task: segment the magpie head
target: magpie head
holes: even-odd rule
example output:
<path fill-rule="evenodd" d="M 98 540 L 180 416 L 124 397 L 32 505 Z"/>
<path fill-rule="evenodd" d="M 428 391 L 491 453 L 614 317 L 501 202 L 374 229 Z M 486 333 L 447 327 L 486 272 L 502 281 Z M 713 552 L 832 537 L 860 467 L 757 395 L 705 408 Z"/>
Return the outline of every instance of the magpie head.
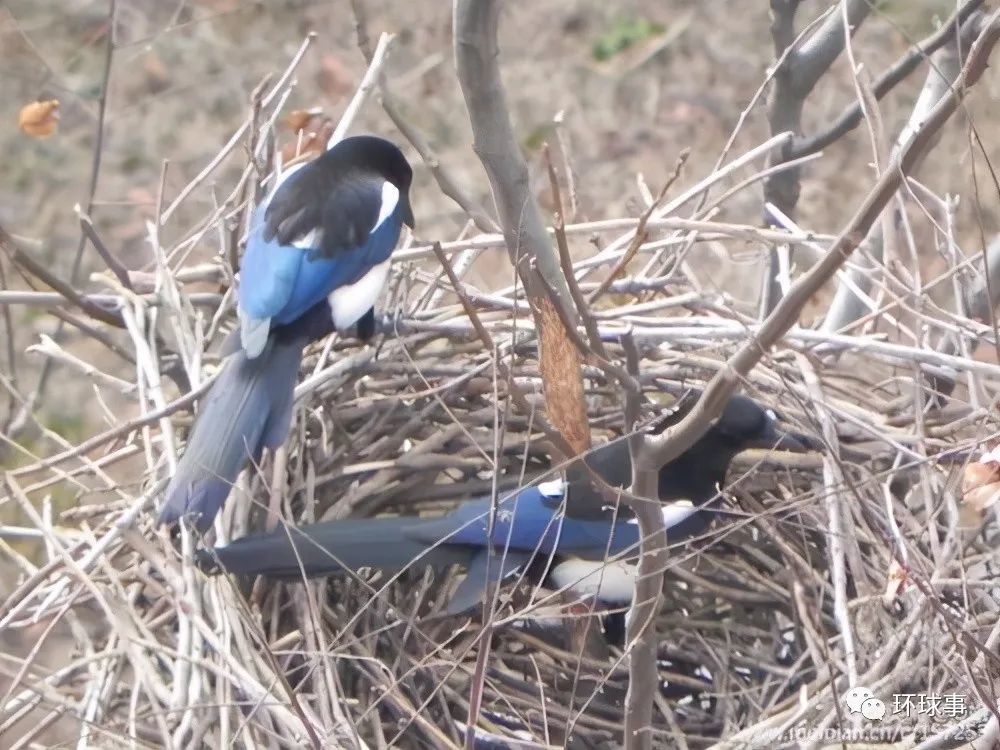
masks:
<path fill-rule="evenodd" d="M 703 436 L 683 454 L 661 470 L 661 499 L 669 499 L 672 495 L 700 501 L 706 493 L 714 494 L 717 487 L 723 483 L 730 463 L 737 454 L 750 448 L 803 452 L 810 450 L 814 444 L 808 436 L 783 429 L 781 417 L 772 409 L 745 396 L 735 395 L 729 399 L 722 413 Z M 661 431 L 678 423 L 689 413 L 701 395 L 700 391 L 692 390 L 680 399 L 672 412 L 657 424 L 656 431 Z M 696 492 L 691 490 L 692 483 L 699 485 Z"/>
<path fill-rule="evenodd" d="M 684 453 L 660 469 L 658 487 L 660 500 L 664 503 L 677 500 L 691 500 L 697 505 L 713 499 L 723 484 L 731 461 L 738 453 L 750 448 L 785 450 L 803 452 L 817 447 L 817 442 L 804 435 L 782 429 L 781 419 L 775 411 L 747 397 L 736 395 L 731 397 L 722 413 L 700 439 Z M 618 440 L 596 448 L 587 454 L 586 463 L 612 486 L 628 487 L 632 473 L 627 440 Z M 602 518 L 605 506 L 603 496 L 592 490 L 590 480 L 579 466 L 573 465 L 567 471 L 567 480 L 572 487 L 568 499 L 568 515 L 579 518 Z M 677 401 L 671 411 L 651 425 L 651 432 L 659 433 L 679 423 L 693 409 L 702 391 L 692 389 Z M 695 514 L 676 519 L 674 523 L 680 530 L 688 520 L 697 526 L 705 519 Z"/>
<path fill-rule="evenodd" d="M 735 454 L 745 449 L 756 448 L 795 451 L 806 451 L 812 447 L 812 439 L 802 434 L 784 430 L 781 425 L 783 420 L 776 411 L 744 395 L 732 395 L 720 415 L 705 434 L 690 450 L 694 450 L 703 445 L 708 449 Z M 654 428 L 654 432 L 660 432 L 679 423 L 694 407 L 701 395 L 701 390 L 691 389 L 681 397 L 670 412 L 659 419 Z"/>
<path fill-rule="evenodd" d="M 388 140 L 372 135 L 360 135 L 345 138 L 334 145 L 323 157 L 331 168 L 339 170 L 359 170 L 376 173 L 397 188 L 399 193 L 399 208 L 403 222 L 412 229 L 415 224 L 409 196 L 409 192 L 412 180 L 412 169 L 403 154 L 397 146 Z"/>
<path fill-rule="evenodd" d="M 737 453 L 746 449 L 755 448 L 803 452 L 809 450 L 811 446 L 810 438 L 802 434 L 785 430 L 781 428 L 782 419 L 777 412 L 744 396 L 736 395 L 731 398 L 722 414 L 710 430 L 720 442 L 734 449 Z"/>

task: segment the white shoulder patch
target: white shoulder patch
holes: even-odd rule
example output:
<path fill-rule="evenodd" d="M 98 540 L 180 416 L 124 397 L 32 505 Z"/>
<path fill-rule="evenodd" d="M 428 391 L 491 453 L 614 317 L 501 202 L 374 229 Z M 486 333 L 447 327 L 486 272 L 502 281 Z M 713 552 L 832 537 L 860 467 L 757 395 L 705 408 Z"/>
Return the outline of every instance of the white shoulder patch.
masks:
<path fill-rule="evenodd" d="M 322 234 L 322 230 L 317 228 L 300 237 L 292 242 L 292 246 L 301 249 L 305 249 L 309 250 L 318 248 L 321 242 Z"/>
<path fill-rule="evenodd" d="M 363 277 L 353 284 L 339 287 L 328 295 L 328 301 L 336 329 L 342 332 L 358 321 L 368 310 L 374 306 L 385 284 L 389 271 L 391 260 L 388 259 L 382 263 L 370 269 Z"/>
<path fill-rule="evenodd" d="M 668 504 L 663 505 L 661 509 L 665 526 L 668 530 L 672 527 L 682 522 L 697 512 L 697 508 L 689 500 L 683 500 Z"/>
<path fill-rule="evenodd" d="M 774 410 L 768 408 L 765 410 L 765 414 L 769 419 L 773 421 L 777 421 L 777 416 Z"/>
<path fill-rule="evenodd" d="M 382 185 L 380 209 L 376 222 L 370 231 L 370 234 L 375 232 L 379 227 L 391 214 L 395 209 L 398 203 L 399 197 L 399 190 L 394 184 L 389 181 L 384 181 Z"/>
<path fill-rule="evenodd" d="M 565 482 L 561 479 L 556 479 L 546 482 L 540 483 L 538 486 L 538 490 L 543 496 L 551 498 L 559 498 L 563 496 L 565 491 Z"/>

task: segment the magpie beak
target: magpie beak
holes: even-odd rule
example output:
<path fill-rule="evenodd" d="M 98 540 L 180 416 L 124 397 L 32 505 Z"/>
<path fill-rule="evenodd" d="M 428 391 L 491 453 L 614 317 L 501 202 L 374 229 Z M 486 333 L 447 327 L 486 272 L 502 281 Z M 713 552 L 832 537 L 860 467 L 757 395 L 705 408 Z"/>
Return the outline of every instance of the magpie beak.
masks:
<path fill-rule="evenodd" d="M 400 203 L 401 221 L 412 230 L 415 229 L 415 221 L 408 194 L 404 194 Z"/>

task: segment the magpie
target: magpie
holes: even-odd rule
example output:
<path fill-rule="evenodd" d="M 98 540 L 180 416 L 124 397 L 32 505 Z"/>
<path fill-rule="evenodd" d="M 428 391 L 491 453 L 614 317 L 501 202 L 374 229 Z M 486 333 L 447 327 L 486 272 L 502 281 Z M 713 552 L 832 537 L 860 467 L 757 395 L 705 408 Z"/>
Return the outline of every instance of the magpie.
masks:
<path fill-rule="evenodd" d="M 342 139 L 314 160 L 288 167 L 252 214 L 238 287 L 239 329 L 223 344 L 224 366 L 202 406 L 167 492 L 157 523 L 170 524 L 188 516 L 199 531 L 208 530 L 247 461 L 258 462 L 265 447 L 273 449 L 283 444 L 291 424 L 294 389 L 305 346 L 329 333 L 357 327 L 359 338 L 366 340 L 374 333 L 374 305 L 387 279 L 390 257 L 404 225 L 415 226 L 409 196 L 413 171 L 398 147 L 379 137 L 364 135 Z"/>
<path fill-rule="evenodd" d="M 636 568 L 626 562 L 637 555 L 640 538 L 637 522 L 622 508 L 605 507 L 603 517 L 577 518 L 564 514 L 564 506 L 583 485 L 560 479 L 520 489 L 494 504 L 491 497 L 468 500 L 440 517 L 401 516 L 330 521 L 245 537 L 201 553 L 200 563 L 207 571 L 255 575 L 290 581 L 370 568 L 395 573 L 411 566 L 440 568 L 459 563 L 468 569 L 446 608 L 445 614 L 460 614 L 479 604 L 488 588 L 535 565 L 552 588 L 567 588 L 612 605 L 630 602 Z M 802 451 L 809 449 L 809 437 L 779 429 L 777 414 L 747 397 L 733 396 L 720 417 L 697 443 L 659 471 L 659 492 L 665 524 L 671 542 L 685 541 L 702 533 L 713 520 L 729 463 L 740 450 L 755 447 Z M 620 440 L 600 446 L 587 461 L 610 485 L 624 489 L 631 481 L 627 441 Z M 671 423 L 684 416 L 679 410 L 670 416 Z M 607 566 L 611 557 L 624 561 Z"/>

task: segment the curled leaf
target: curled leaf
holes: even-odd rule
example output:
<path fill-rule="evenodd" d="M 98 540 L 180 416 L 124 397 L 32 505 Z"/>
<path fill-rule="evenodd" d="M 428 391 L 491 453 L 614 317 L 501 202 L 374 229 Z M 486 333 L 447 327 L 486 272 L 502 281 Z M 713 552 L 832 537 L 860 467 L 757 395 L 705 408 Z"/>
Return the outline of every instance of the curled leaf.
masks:
<path fill-rule="evenodd" d="M 981 521 L 982 514 L 1000 500 L 1000 445 L 987 452 L 977 461 L 969 463 L 963 471 L 962 490 L 963 521 Z"/>
<path fill-rule="evenodd" d="M 311 157 L 317 156 L 326 150 L 327 143 L 335 128 L 331 119 L 314 116 L 303 131 L 297 131 L 298 135 L 295 139 L 285 143 L 281 148 L 282 161 L 286 164 L 297 157 L 307 155 Z"/>
<path fill-rule="evenodd" d="M 58 126 L 59 114 L 58 110 L 59 104 L 58 100 L 34 101 L 21 108 L 18 118 L 18 126 L 22 132 L 35 138 L 47 138 L 55 133 Z"/>
<path fill-rule="evenodd" d="M 907 585 L 908 575 L 906 568 L 894 557 L 892 557 L 887 575 L 886 587 L 883 593 L 883 602 L 885 606 L 889 606 L 892 602 L 900 593 L 904 591 Z"/>
<path fill-rule="evenodd" d="M 314 130 L 322 120 L 322 108 L 312 108 L 304 110 L 293 110 L 282 118 L 281 123 L 285 128 L 296 134 L 308 130 Z"/>

